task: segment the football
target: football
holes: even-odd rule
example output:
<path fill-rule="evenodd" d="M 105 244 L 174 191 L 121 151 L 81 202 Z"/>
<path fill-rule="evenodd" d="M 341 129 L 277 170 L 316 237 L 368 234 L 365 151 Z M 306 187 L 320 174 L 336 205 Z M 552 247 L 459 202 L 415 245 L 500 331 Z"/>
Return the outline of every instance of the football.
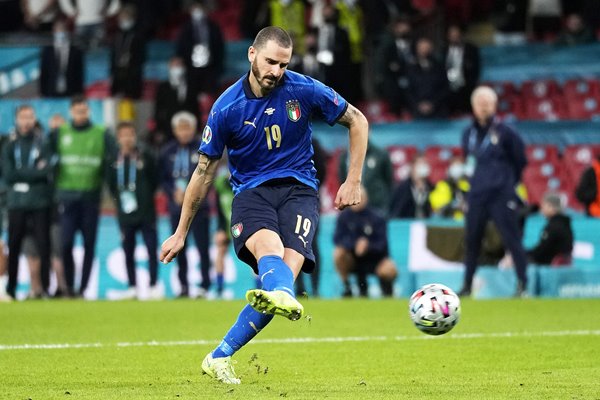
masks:
<path fill-rule="evenodd" d="M 409 310 L 410 318 L 418 329 L 427 334 L 432 335 L 442 335 L 452 330 L 459 320 L 461 311 L 460 306 L 460 299 L 451 289 L 444 285 L 436 283 L 428 284 L 415 291 L 410 298 L 409 305 Z"/>

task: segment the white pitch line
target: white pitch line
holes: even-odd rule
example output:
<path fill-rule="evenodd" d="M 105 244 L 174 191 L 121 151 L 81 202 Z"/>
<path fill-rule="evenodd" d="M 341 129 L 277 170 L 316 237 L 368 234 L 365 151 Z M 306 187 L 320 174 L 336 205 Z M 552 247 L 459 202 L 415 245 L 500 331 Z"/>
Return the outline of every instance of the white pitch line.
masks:
<path fill-rule="evenodd" d="M 380 341 L 438 340 L 465 339 L 510 338 L 535 337 L 593 336 L 600 336 L 600 330 L 565 330 L 561 331 L 533 332 L 515 332 L 481 333 L 450 334 L 439 336 L 418 335 L 414 336 L 367 336 L 345 337 L 307 337 L 272 339 L 255 339 L 249 344 L 279 344 L 318 343 L 334 343 Z M 86 343 L 28 344 L 0 345 L 0 351 L 19 350 L 45 350 L 66 349 L 128 347 L 149 347 L 156 346 L 169 347 L 180 346 L 217 345 L 221 340 L 189 340 L 187 341 L 156 341 L 134 342 L 102 343 Z"/>

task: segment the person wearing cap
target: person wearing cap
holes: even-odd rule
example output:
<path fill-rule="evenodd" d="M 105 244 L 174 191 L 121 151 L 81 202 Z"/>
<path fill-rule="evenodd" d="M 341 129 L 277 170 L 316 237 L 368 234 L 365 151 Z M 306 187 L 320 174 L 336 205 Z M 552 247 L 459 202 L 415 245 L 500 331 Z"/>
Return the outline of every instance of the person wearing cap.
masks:
<path fill-rule="evenodd" d="M 547 193 L 543 199 L 540 208 L 540 212 L 547 218 L 547 222 L 542 231 L 539 242 L 536 246 L 527 251 L 528 256 L 531 263 L 542 265 L 561 266 L 566 266 L 570 265 L 572 260 L 571 255 L 574 238 L 571 226 L 571 218 L 563 213 L 563 202 L 559 194 L 551 193 Z"/>

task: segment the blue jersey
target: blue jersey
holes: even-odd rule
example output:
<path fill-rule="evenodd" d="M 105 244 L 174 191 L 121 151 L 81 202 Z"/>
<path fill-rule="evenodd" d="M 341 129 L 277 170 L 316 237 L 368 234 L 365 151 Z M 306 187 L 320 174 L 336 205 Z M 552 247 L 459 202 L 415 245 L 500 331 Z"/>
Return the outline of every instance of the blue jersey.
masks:
<path fill-rule="evenodd" d="M 334 125 L 347 109 L 348 103 L 332 89 L 312 78 L 290 71 L 286 71 L 279 84 L 269 95 L 258 98 L 251 91 L 247 75 L 242 77 L 222 94 L 213 105 L 206 125 L 203 131 L 202 140 L 199 151 L 210 158 L 221 158 L 225 147 L 227 148 L 232 187 L 236 195 L 244 190 L 255 187 L 269 180 L 277 178 L 294 178 L 318 191 L 318 182 L 313 162 L 312 131 L 312 118 L 317 117 L 322 119 L 330 125 Z"/>

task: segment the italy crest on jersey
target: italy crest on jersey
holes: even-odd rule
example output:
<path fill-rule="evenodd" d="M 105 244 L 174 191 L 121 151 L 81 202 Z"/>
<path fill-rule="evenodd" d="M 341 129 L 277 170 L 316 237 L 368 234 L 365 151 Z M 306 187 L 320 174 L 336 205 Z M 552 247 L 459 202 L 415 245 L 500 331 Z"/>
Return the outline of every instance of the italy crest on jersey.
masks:
<path fill-rule="evenodd" d="M 287 116 L 292 122 L 296 122 L 300 119 L 301 115 L 300 105 L 298 100 L 288 100 L 286 103 Z"/>

